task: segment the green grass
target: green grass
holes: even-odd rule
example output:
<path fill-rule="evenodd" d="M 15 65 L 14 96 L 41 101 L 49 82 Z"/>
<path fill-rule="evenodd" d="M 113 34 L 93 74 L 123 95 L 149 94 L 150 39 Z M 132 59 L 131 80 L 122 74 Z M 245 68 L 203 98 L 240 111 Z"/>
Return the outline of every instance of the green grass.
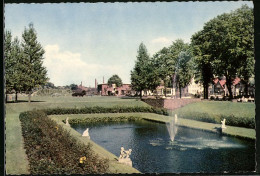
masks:
<path fill-rule="evenodd" d="M 237 126 L 254 128 L 255 110 L 255 104 L 253 103 L 245 103 L 225 102 L 203 101 L 195 103 L 189 104 L 181 108 L 175 110 L 172 112 L 178 114 L 179 117 L 191 119 L 195 120 L 199 120 L 207 122 L 220 123 L 220 121 L 224 118 L 228 119 L 227 120 L 227 124 Z M 242 121 L 240 122 L 236 124 L 236 121 Z"/>
<path fill-rule="evenodd" d="M 6 124 L 6 173 L 14 175 L 25 174 L 29 174 L 28 169 L 28 164 L 27 157 L 25 153 L 22 134 L 21 130 L 21 126 L 19 118 L 19 114 L 22 112 L 35 109 L 42 109 L 60 107 L 64 108 L 79 107 L 77 108 L 88 106 L 86 107 L 97 106 L 111 107 L 114 106 L 150 106 L 145 103 L 139 100 L 131 99 L 122 99 L 115 97 L 73 97 L 69 96 L 65 97 L 36 96 L 32 97 L 32 101 L 41 101 L 39 102 L 33 102 L 29 104 L 28 102 L 10 103 L 6 103 L 6 116 L 5 120 Z M 17 100 L 28 100 L 27 97 L 23 97 L 19 96 Z"/>
<path fill-rule="evenodd" d="M 64 108 L 69 108 L 78 107 L 76 108 L 99 106 L 107 107 L 120 106 L 142 106 L 147 107 L 148 105 L 140 100 L 132 99 L 121 99 L 117 97 L 101 97 L 97 96 L 89 97 L 78 97 L 66 96 L 60 97 L 40 96 L 32 97 L 32 101 L 41 101 L 39 102 L 26 103 L 28 102 L 10 103 L 6 104 L 6 119 L 5 117 L 6 125 L 6 170 L 7 174 L 19 175 L 20 174 L 29 174 L 28 169 L 28 163 L 24 148 L 23 139 L 21 131 L 21 127 L 19 119 L 19 115 L 21 112 L 35 109 L 42 109 L 59 107 Z M 242 103 L 220 102 L 203 101 L 196 103 L 190 104 L 174 111 L 180 117 L 188 115 L 194 118 L 193 114 L 205 113 L 218 117 L 220 114 L 227 115 L 233 114 L 239 117 L 254 118 L 255 114 L 255 105 L 252 103 Z M 233 127 L 231 128 L 227 128 L 226 132 L 235 135 L 239 134 L 240 135 L 255 137 L 255 130 L 242 128 Z M 148 119 L 154 120 L 167 121 L 169 117 L 148 113 L 139 113 L 138 115 Z M 191 127 L 204 124 L 206 129 L 210 124 L 196 121 L 190 121 L 187 119 L 182 119 L 182 121 L 186 121 L 186 125 Z M 18 96 L 18 100 L 23 100 L 28 101 L 27 97 Z M 83 116 L 89 116 L 96 115 L 98 114 L 89 114 Z M 219 127 L 221 124 L 212 124 Z M 73 114 L 68 116 L 72 118 Z M 117 115 L 117 113 L 110 116 Z"/>

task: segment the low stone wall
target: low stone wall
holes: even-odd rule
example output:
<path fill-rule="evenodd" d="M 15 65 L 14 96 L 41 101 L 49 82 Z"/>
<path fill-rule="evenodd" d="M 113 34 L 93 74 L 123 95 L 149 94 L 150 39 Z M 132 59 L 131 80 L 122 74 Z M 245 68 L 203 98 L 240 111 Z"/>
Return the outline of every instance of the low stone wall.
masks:
<path fill-rule="evenodd" d="M 184 98 L 180 99 L 143 99 L 141 100 L 148 104 L 154 107 L 163 108 L 169 109 L 172 110 L 182 107 L 186 105 L 194 102 L 198 102 L 202 100 L 201 99 L 189 98 Z"/>
<path fill-rule="evenodd" d="M 165 107 L 164 106 L 164 99 L 154 99 L 146 98 L 148 99 L 143 99 L 141 100 L 148 104 L 154 107 L 161 108 Z"/>

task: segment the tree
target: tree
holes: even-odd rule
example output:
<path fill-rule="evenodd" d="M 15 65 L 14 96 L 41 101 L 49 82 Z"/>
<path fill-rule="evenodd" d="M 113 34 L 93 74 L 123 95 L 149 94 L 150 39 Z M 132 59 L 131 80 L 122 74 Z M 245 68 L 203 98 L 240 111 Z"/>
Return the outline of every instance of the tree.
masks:
<path fill-rule="evenodd" d="M 210 70 L 209 75 L 213 74 L 220 77 L 225 76 L 226 80 L 226 84 L 229 92 L 230 99 L 234 98 L 231 89 L 233 80 L 238 76 L 242 78 L 248 86 L 249 79 L 254 71 L 254 55 L 253 48 L 254 50 L 253 39 L 253 10 L 246 5 L 243 5 L 242 7 L 230 13 L 225 13 L 216 17 L 205 24 L 203 30 L 196 34 L 192 38 L 192 42 L 196 52 L 197 61 L 200 60 L 197 64 L 204 74 L 206 72 L 206 68 Z M 207 79 L 202 78 L 205 85 L 207 83 Z M 201 59 L 206 59 L 207 61 L 202 64 Z"/>
<path fill-rule="evenodd" d="M 23 91 L 24 82 L 25 72 L 26 65 L 23 65 L 23 52 L 20 45 L 20 42 L 16 36 L 14 40 L 12 43 L 11 57 L 12 57 L 15 62 L 16 63 L 12 66 L 13 72 L 12 76 L 13 78 L 13 88 L 15 91 L 15 100 L 17 103 L 18 98 L 17 94 Z"/>
<path fill-rule="evenodd" d="M 45 52 L 41 45 L 37 40 L 37 34 L 34 28 L 32 22 L 27 30 L 27 28 L 26 27 L 22 35 L 23 41 L 22 40 L 23 58 L 23 63 L 26 67 L 24 81 L 24 85 L 23 89 L 27 92 L 29 93 L 29 102 L 31 102 L 31 95 L 33 88 L 38 87 L 36 86 L 44 85 L 47 81 L 48 80 L 47 75 L 47 71 L 45 67 L 42 66 L 44 57 L 43 56 Z"/>
<path fill-rule="evenodd" d="M 169 48 L 164 47 L 163 49 L 158 52 L 154 55 L 155 61 L 156 66 L 158 75 L 161 80 L 163 80 L 164 84 L 164 91 L 165 97 L 167 92 L 166 93 L 167 88 L 169 85 L 171 81 L 171 78 L 174 73 L 176 68 L 175 67 L 175 63 L 176 61 L 169 49 Z"/>
<path fill-rule="evenodd" d="M 149 89 L 149 84 L 147 78 L 147 77 L 149 70 L 149 66 L 151 66 L 149 63 L 150 58 L 147 51 L 146 46 L 142 43 L 141 43 L 137 52 L 137 59 L 135 63 L 135 66 L 131 72 L 131 83 L 132 89 L 140 92 L 140 98 L 142 98 L 142 91 L 148 89 Z"/>
<path fill-rule="evenodd" d="M 190 50 L 189 45 L 182 40 L 180 39 L 179 39 L 174 42 L 173 42 L 171 46 L 167 48 L 165 47 L 154 55 L 155 60 L 158 74 L 161 80 L 163 80 L 164 84 L 164 91 L 165 97 L 167 92 L 166 93 L 167 87 L 169 87 L 175 85 L 181 90 L 181 89 L 185 83 L 186 87 L 186 82 L 183 80 L 190 79 L 190 71 L 192 70 L 186 70 L 189 69 L 193 69 L 189 66 L 185 67 L 184 65 L 180 65 L 180 62 L 186 64 L 184 63 L 189 63 L 187 58 L 191 58 Z M 189 71 L 186 73 L 182 72 L 182 70 L 184 70 Z M 178 79 L 175 79 L 177 75 L 178 72 Z M 187 53 L 185 54 L 181 54 L 182 52 Z"/>
<path fill-rule="evenodd" d="M 108 79 L 108 85 L 112 86 L 112 84 L 116 84 L 117 88 L 118 87 L 122 86 L 122 82 L 121 78 L 117 75 L 116 74 L 114 75 Z"/>
<path fill-rule="evenodd" d="M 190 82 L 192 78 L 193 74 L 193 63 L 192 56 L 191 52 L 187 51 L 181 51 L 178 57 L 178 63 L 176 69 L 177 67 L 176 74 L 176 79 L 175 83 L 177 88 L 179 88 L 180 98 L 182 97 L 181 90 L 187 86 Z"/>
<path fill-rule="evenodd" d="M 69 86 L 71 90 L 77 90 L 78 88 L 79 87 L 75 84 L 72 84 Z"/>
<path fill-rule="evenodd" d="M 5 69 L 5 82 L 6 102 L 7 100 L 7 95 L 9 92 L 10 94 L 13 89 L 13 83 L 14 81 L 12 76 L 14 71 L 12 66 L 16 63 L 15 62 L 11 56 L 12 44 L 12 36 L 10 31 L 5 31 L 4 45 L 5 47 L 4 46 Z"/>
<path fill-rule="evenodd" d="M 204 91 L 203 96 L 204 94 L 204 99 L 208 99 L 208 88 L 213 79 L 213 71 L 211 61 L 213 60 L 212 56 L 208 54 L 209 52 L 209 45 L 208 40 L 209 40 L 205 29 L 202 31 L 200 31 L 193 35 L 191 39 L 191 46 L 193 50 L 195 67 L 195 80 L 203 85 L 203 89 Z"/>

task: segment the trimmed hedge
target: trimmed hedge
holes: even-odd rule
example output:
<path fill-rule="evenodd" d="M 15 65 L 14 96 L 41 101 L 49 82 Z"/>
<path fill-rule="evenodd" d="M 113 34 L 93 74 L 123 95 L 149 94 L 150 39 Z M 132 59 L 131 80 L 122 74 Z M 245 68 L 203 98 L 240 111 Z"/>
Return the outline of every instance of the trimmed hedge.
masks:
<path fill-rule="evenodd" d="M 193 112 L 191 113 L 183 113 L 179 115 L 179 117 L 188 119 L 201 121 L 211 123 L 220 123 L 221 125 L 221 120 L 226 119 L 226 125 L 233 126 L 249 128 L 255 129 L 255 120 L 254 118 L 242 117 L 237 117 L 232 114 L 232 115 L 213 114 L 203 113 Z"/>
<path fill-rule="evenodd" d="M 115 117 L 111 117 L 107 116 L 109 117 L 97 117 L 89 118 L 73 119 L 69 119 L 69 123 L 71 124 L 86 123 L 90 123 L 107 122 L 115 122 L 130 121 L 134 121 L 139 120 L 142 118 L 135 116 L 127 116 L 129 117 L 123 116 Z M 65 120 L 62 121 L 65 123 Z"/>
<path fill-rule="evenodd" d="M 137 112 L 141 112 L 154 113 L 164 115 L 169 115 L 166 109 L 161 108 L 147 107 L 141 107 L 137 106 L 133 107 L 120 107 L 122 106 L 106 107 L 95 106 L 93 107 L 75 108 L 62 108 L 48 109 L 44 110 L 47 114 L 48 115 L 52 115 L 71 114 L 84 114 L 103 113 L 124 113 Z"/>
<path fill-rule="evenodd" d="M 81 143 L 77 142 L 77 140 L 70 135 L 70 134 L 54 121 L 47 117 L 47 114 L 43 111 L 35 111 L 25 112 L 21 113 L 19 117 L 22 125 L 22 132 L 24 139 L 25 147 L 29 162 L 31 174 L 76 174 L 99 173 L 106 173 L 108 170 L 108 160 L 99 158 L 92 150 L 90 145 L 85 145 Z"/>

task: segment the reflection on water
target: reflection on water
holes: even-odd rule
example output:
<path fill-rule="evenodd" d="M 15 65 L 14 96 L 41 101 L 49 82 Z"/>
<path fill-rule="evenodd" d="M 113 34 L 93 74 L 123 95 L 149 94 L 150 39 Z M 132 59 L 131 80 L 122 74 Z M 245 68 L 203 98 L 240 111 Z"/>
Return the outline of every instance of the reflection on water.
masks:
<path fill-rule="evenodd" d="M 188 128 L 180 127 L 174 141 L 171 141 L 165 124 L 143 121 L 136 122 L 112 122 L 100 124 L 70 125 L 81 133 L 88 127 L 91 139 L 111 152 L 116 155 L 119 156 L 121 145 L 126 149 L 132 148 L 131 158 L 133 162 L 133 167 L 134 167 L 144 173 L 156 173 L 197 172 L 222 172 L 226 171 L 230 172 L 249 171 L 255 170 L 255 150 L 253 142 L 245 141 L 235 138 L 224 136 L 218 134 L 201 131 Z"/>

